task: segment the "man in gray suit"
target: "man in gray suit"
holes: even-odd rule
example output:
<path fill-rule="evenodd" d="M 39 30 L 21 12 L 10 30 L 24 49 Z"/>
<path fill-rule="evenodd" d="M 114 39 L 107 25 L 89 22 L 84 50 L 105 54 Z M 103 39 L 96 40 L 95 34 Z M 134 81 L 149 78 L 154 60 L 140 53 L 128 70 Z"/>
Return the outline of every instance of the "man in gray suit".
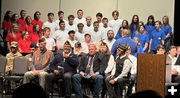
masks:
<path fill-rule="evenodd" d="M 96 46 L 94 44 L 90 44 L 89 49 L 89 53 L 85 55 L 81 58 L 79 69 L 80 73 L 79 74 L 75 74 L 73 77 L 74 87 L 75 93 L 77 98 L 83 98 L 82 90 L 81 87 L 81 83 L 82 79 L 85 80 L 87 80 L 88 83 L 91 83 L 88 81 L 93 81 L 93 98 L 99 98 L 99 93 L 100 93 L 103 81 L 103 76 L 100 74 L 104 72 L 104 68 L 103 67 L 105 66 L 103 66 L 105 61 L 103 61 L 103 57 L 100 53 L 96 52 Z"/>

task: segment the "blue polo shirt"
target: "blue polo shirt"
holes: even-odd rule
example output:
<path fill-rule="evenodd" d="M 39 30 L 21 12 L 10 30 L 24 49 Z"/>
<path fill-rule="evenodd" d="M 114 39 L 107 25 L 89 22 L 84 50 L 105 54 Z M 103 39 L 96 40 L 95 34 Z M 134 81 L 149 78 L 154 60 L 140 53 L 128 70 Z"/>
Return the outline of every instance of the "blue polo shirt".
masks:
<path fill-rule="evenodd" d="M 134 36 L 138 38 L 142 48 L 144 48 L 145 44 L 145 43 L 149 43 L 149 38 L 147 32 L 145 34 L 141 34 L 139 33 Z"/>
<path fill-rule="evenodd" d="M 153 30 L 155 30 L 155 26 L 151 25 L 149 25 L 145 24 L 145 28 L 148 33 L 149 39 L 153 36 L 151 35 Z"/>
<path fill-rule="evenodd" d="M 132 56 L 133 55 L 135 54 L 137 50 L 137 46 L 136 42 L 132 39 L 131 39 L 128 37 L 123 37 L 115 41 L 113 45 L 111 50 L 111 54 L 115 57 L 116 57 L 116 51 L 119 44 L 122 44 L 120 45 L 125 44 L 127 43 L 130 47 Z"/>
<path fill-rule="evenodd" d="M 163 30 L 160 29 L 159 31 L 155 30 L 152 32 L 152 39 L 151 37 L 152 41 L 151 46 L 151 50 L 156 50 L 156 47 L 161 44 L 161 40 L 165 40 L 166 36 Z"/>
<path fill-rule="evenodd" d="M 164 26 L 161 26 L 161 29 L 164 31 L 165 35 L 173 33 L 172 32 L 172 27 L 169 25 L 168 27 Z"/>

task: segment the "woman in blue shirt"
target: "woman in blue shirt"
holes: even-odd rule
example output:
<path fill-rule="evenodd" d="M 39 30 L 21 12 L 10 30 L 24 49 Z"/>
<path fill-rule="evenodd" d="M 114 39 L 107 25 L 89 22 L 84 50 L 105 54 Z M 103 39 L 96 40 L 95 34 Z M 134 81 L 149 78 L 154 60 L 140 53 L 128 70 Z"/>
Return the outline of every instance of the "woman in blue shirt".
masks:
<path fill-rule="evenodd" d="M 121 31 L 124 29 L 129 29 L 128 22 L 127 20 L 123 20 L 122 23 L 122 25 L 119 29 L 115 37 L 116 40 L 122 37 L 121 35 Z"/>
<path fill-rule="evenodd" d="M 139 32 L 134 36 L 137 37 L 139 40 L 140 45 L 141 43 L 141 47 L 142 47 L 144 52 L 147 53 L 148 49 L 149 39 L 147 33 L 145 29 L 145 27 L 142 23 L 142 25 L 139 25 L 137 32 Z"/>
<path fill-rule="evenodd" d="M 131 38 L 133 38 L 135 35 L 136 30 L 139 24 L 139 19 L 138 15 L 134 15 L 132 18 L 132 21 L 130 25 L 129 24 Z"/>
<path fill-rule="evenodd" d="M 149 51 L 150 52 L 154 54 L 156 54 L 156 47 L 159 45 L 164 45 L 164 41 L 166 37 L 165 33 L 164 32 L 160 27 L 161 26 L 161 22 L 160 21 L 156 21 L 155 24 L 156 29 L 153 31 L 152 32 L 152 37 L 151 38 L 149 48 L 150 46 Z"/>
<path fill-rule="evenodd" d="M 169 49 L 171 36 L 172 32 L 172 28 L 169 24 L 169 20 L 168 16 L 164 16 L 162 19 L 163 24 L 162 24 L 161 28 L 164 32 L 166 36 L 165 43 L 164 48 L 165 46 L 165 49 L 166 53 Z"/>
<path fill-rule="evenodd" d="M 147 24 L 145 24 L 145 28 L 148 33 L 149 39 L 150 39 L 152 35 L 151 35 L 153 30 L 155 30 L 155 24 L 154 17 L 155 16 L 151 15 L 148 17 Z"/>

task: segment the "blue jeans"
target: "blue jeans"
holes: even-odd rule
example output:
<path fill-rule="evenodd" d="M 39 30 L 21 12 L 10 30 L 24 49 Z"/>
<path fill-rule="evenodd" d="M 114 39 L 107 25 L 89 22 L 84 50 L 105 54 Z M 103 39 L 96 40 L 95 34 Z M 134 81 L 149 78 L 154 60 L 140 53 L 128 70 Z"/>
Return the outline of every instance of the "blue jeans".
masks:
<path fill-rule="evenodd" d="M 81 82 L 83 78 L 84 79 L 80 74 L 77 74 L 73 75 L 73 80 L 74 90 L 77 98 L 83 98 L 82 90 L 81 86 Z M 99 96 L 102 86 L 103 80 L 103 76 L 101 75 L 97 75 L 95 79 L 92 81 L 94 81 L 94 85 L 93 89 L 94 87 L 93 94 L 93 98 L 99 98 Z"/>

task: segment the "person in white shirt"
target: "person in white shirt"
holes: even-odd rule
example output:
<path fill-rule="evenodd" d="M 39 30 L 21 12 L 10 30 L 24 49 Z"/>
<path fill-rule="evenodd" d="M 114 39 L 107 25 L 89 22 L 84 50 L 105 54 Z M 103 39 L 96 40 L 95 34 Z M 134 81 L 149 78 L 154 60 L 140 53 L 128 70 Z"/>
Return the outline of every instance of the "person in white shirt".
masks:
<path fill-rule="evenodd" d="M 72 30 L 68 32 L 69 37 L 68 40 L 70 43 L 73 48 L 75 44 L 75 43 L 79 41 L 75 40 L 75 31 Z"/>
<path fill-rule="evenodd" d="M 50 29 L 51 33 L 50 31 L 50 37 L 52 37 L 52 36 L 57 29 L 58 31 L 58 25 L 53 21 L 54 17 L 54 14 L 50 12 L 51 13 L 48 13 L 47 17 L 48 15 L 48 21 L 44 22 L 42 28 L 43 30 L 45 27 L 49 27 L 51 30 Z"/>
<path fill-rule="evenodd" d="M 86 24 L 86 20 L 83 16 L 83 10 L 79 9 L 77 12 L 77 18 L 74 19 L 74 23 L 77 27 L 78 23 L 81 23 Z"/>
<path fill-rule="evenodd" d="M 93 24 L 94 29 L 93 30 L 90 34 L 91 34 L 92 41 L 94 42 L 98 42 L 103 40 L 103 35 L 99 29 L 99 24 L 96 20 Z"/>
<path fill-rule="evenodd" d="M 114 34 L 113 30 L 109 30 L 107 33 L 107 38 L 104 40 L 103 41 L 107 44 L 110 51 L 111 51 L 112 46 L 116 40 L 114 38 Z"/>
<path fill-rule="evenodd" d="M 100 28 L 103 27 L 102 19 L 103 17 L 102 13 L 98 12 L 96 15 L 96 18 L 99 23 L 99 26 Z"/>
<path fill-rule="evenodd" d="M 84 37 L 85 41 L 81 43 L 82 47 L 82 52 L 87 53 L 89 52 L 88 48 L 91 43 L 91 35 L 89 34 L 85 34 Z"/>
<path fill-rule="evenodd" d="M 55 22 L 58 26 L 60 21 L 64 21 L 66 26 L 68 23 L 64 18 L 64 12 L 63 11 L 59 11 L 58 14 L 59 19 L 55 21 Z M 59 25 L 58 28 L 59 30 Z"/>
<path fill-rule="evenodd" d="M 77 28 L 73 23 L 75 17 L 73 16 L 75 15 L 69 15 L 68 18 L 68 24 L 66 25 L 66 29 L 68 32 L 72 30 L 75 31 L 77 30 Z"/>
<path fill-rule="evenodd" d="M 60 21 L 59 24 L 60 30 L 58 30 L 54 33 L 53 38 L 56 40 L 56 44 L 57 50 L 63 49 L 63 46 L 64 44 L 66 40 L 67 42 L 68 36 L 69 38 L 67 30 L 65 30 L 65 22 L 64 21 Z"/>
<path fill-rule="evenodd" d="M 107 33 L 110 29 L 111 30 L 113 29 L 109 27 L 108 24 L 108 19 L 104 17 L 102 20 L 103 25 L 104 26 L 100 27 L 100 29 L 103 35 L 103 39 L 107 39 Z"/>
<path fill-rule="evenodd" d="M 112 28 L 115 34 L 115 36 L 121 26 L 122 24 L 122 19 L 118 19 L 119 15 L 119 12 L 116 10 L 112 12 L 113 20 L 110 20 L 108 25 Z"/>
<path fill-rule="evenodd" d="M 85 23 L 83 31 L 90 34 L 93 29 L 93 25 L 91 24 L 92 20 L 93 19 L 89 16 L 87 16 L 86 19 L 86 25 Z"/>
<path fill-rule="evenodd" d="M 84 40 L 84 34 L 85 34 L 83 30 L 84 24 L 83 23 L 79 23 L 77 26 L 78 28 L 77 32 L 75 34 L 75 39 L 80 42 L 83 42 Z"/>
<path fill-rule="evenodd" d="M 129 53 L 131 53 L 130 47 L 128 47 L 128 51 L 127 49 L 126 54 L 132 63 L 131 70 L 130 69 L 131 76 L 130 77 L 131 81 L 128 87 L 127 96 L 131 95 L 132 93 L 132 89 L 134 85 L 136 88 L 137 74 L 137 58 Z"/>
<path fill-rule="evenodd" d="M 55 40 L 53 38 L 49 37 L 50 35 L 50 31 L 52 30 L 48 27 L 45 27 L 43 30 L 43 36 L 41 37 L 44 37 L 46 41 L 46 46 L 47 50 L 49 50 L 54 51 L 55 49 L 56 43 L 55 45 Z"/>

